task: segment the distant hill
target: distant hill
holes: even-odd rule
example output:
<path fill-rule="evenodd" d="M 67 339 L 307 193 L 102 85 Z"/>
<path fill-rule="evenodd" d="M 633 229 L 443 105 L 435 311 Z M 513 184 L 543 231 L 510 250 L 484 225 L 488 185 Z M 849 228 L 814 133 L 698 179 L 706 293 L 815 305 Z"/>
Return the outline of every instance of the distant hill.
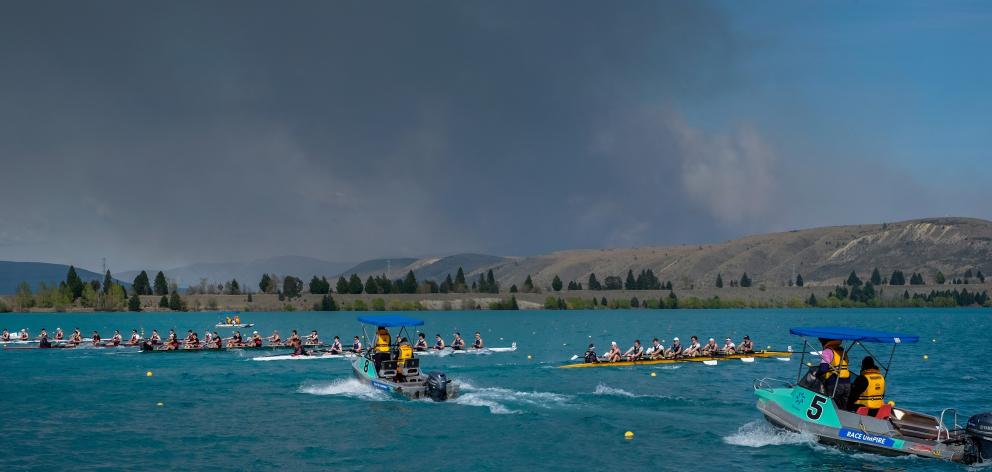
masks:
<path fill-rule="evenodd" d="M 389 278 L 396 279 L 404 276 L 411 269 L 419 280 L 431 280 L 442 281 L 448 273 L 454 277 L 460 266 L 467 276 L 499 265 L 511 260 L 510 258 L 490 255 L 469 253 L 448 256 L 417 259 L 407 258 L 377 259 L 364 262 L 342 272 L 345 276 L 355 273 L 360 275 L 363 279 L 370 275 L 378 275 L 386 273 Z"/>
<path fill-rule="evenodd" d="M 65 280 L 69 266 L 60 264 L 29 262 L 0 261 L 0 294 L 11 294 L 15 292 L 18 285 L 23 281 L 27 282 L 34 291 L 41 282 L 51 285 Z M 102 282 L 103 275 L 77 267 L 76 271 L 78 276 L 85 281 L 98 280 Z"/>
<path fill-rule="evenodd" d="M 354 263 L 339 263 L 301 256 L 280 256 L 246 262 L 201 263 L 163 270 L 167 278 L 174 280 L 180 288 L 198 284 L 201 278 L 206 278 L 211 282 L 216 283 L 236 279 L 243 285 L 247 285 L 257 290 L 257 285 L 263 273 L 274 273 L 281 276 L 290 275 L 302 278 L 307 283 L 312 276 L 334 277 Z M 139 270 L 116 273 L 114 276 L 126 281 L 131 281 L 141 272 Z M 150 277 L 154 277 L 160 269 L 146 270 Z"/>

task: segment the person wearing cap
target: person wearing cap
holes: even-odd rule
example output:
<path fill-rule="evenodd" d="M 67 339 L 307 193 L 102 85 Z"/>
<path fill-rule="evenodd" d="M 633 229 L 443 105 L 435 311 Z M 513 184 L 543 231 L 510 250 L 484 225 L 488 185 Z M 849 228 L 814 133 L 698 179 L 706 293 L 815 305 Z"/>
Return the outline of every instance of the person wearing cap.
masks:
<path fill-rule="evenodd" d="M 644 350 L 639 339 L 635 339 L 634 343 L 624 354 L 625 359 L 628 361 L 635 361 L 640 359 L 644 352 Z"/>
<path fill-rule="evenodd" d="M 701 354 L 705 356 L 712 356 L 718 353 L 719 349 L 715 342 L 715 338 L 709 338 L 708 342 L 701 350 Z"/>
<path fill-rule="evenodd" d="M 660 343 L 658 338 L 654 338 L 652 341 L 652 346 L 648 348 L 645 354 L 648 358 L 655 359 L 664 356 L 664 352 L 665 350 L 664 346 Z"/>
<path fill-rule="evenodd" d="M 306 344 L 311 345 L 315 345 L 315 346 L 320 344 L 319 336 L 317 330 L 315 329 L 313 330 L 312 330 L 306 341 Z"/>
<path fill-rule="evenodd" d="M 850 384 L 850 372 L 848 368 L 848 357 L 843 348 L 841 340 L 820 338 L 822 349 L 820 355 L 822 360 L 816 370 L 816 377 L 822 382 L 822 393 L 832 396 L 838 405 L 846 405 Z"/>
<path fill-rule="evenodd" d="M 701 351 L 701 347 L 697 336 L 693 335 L 690 339 L 690 344 L 683 352 L 683 356 L 688 357 L 694 357 L 699 356 Z"/>
<path fill-rule="evenodd" d="M 484 343 L 480 333 L 478 331 L 474 333 L 475 338 L 473 343 L 471 347 L 474 349 L 483 349 L 484 347 Z"/>
<path fill-rule="evenodd" d="M 252 335 L 249 342 L 250 346 L 257 348 L 262 348 L 263 340 L 257 331 L 253 331 Z"/>
<path fill-rule="evenodd" d="M 721 353 L 725 355 L 731 355 L 736 353 L 736 346 L 730 337 L 726 337 L 724 346 L 721 349 Z"/>
<path fill-rule="evenodd" d="M 278 330 L 274 330 L 272 334 L 268 337 L 266 338 L 272 346 L 273 345 L 280 345 L 282 344 L 282 340 L 280 334 Z"/>
<path fill-rule="evenodd" d="M 608 362 L 616 362 L 622 359 L 622 353 L 619 347 L 615 341 L 611 341 L 611 346 L 609 351 L 606 356 Z"/>
<path fill-rule="evenodd" d="M 868 416 L 875 416 L 879 409 L 884 405 L 885 383 L 885 379 L 876 365 L 872 356 L 865 356 L 862 361 L 860 374 L 851 385 L 847 403 L 846 410 L 854 412 L 860 407 L 864 407 L 868 408 Z"/>
<path fill-rule="evenodd" d="M 748 335 L 744 335 L 742 342 L 737 346 L 737 352 L 742 353 L 754 353 L 753 343 Z"/>
<path fill-rule="evenodd" d="M 598 363 L 599 361 L 598 354 L 597 356 L 595 345 L 590 343 L 585 353 L 584 358 L 584 363 Z"/>
<path fill-rule="evenodd" d="M 667 349 L 665 353 L 665 357 L 670 358 L 677 358 L 683 356 L 683 348 L 680 343 L 680 339 L 677 337 L 675 337 L 671 346 Z"/>

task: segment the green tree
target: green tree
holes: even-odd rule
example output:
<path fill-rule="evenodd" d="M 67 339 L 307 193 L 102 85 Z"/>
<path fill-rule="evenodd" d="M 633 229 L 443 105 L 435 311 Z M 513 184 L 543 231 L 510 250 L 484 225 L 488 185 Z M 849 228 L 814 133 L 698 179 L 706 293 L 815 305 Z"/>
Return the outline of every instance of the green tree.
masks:
<path fill-rule="evenodd" d="M 345 294 L 350 293 L 350 285 L 347 279 L 343 276 L 339 276 L 336 286 L 336 292 L 340 294 Z"/>
<path fill-rule="evenodd" d="M 417 292 L 417 281 L 415 275 L 410 269 L 403 280 L 403 293 L 413 294 Z"/>
<path fill-rule="evenodd" d="M 290 299 L 298 297 L 302 294 L 303 287 L 303 283 L 301 279 L 294 276 L 286 275 L 283 280 L 283 294 Z"/>
<path fill-rule="evenodd" d="M 603 296 L 600 301 L 600 305 L 604 307 L 608 306 L 608 302 L 605 296 Z"/>
<path fill-rule="evenodd" d="M 326 294 L 322 297 L 321 302 L 314 308 L 318 311 L 337 311 L 338 309 L 337 305 L 333 297 L 328 294 Z"/>
<path fill-rule="evenodd" d="M 718 288 L 723 288 L 724 283 L 723 282 L 722 276 L 719 272 L 716 279 L 716 281 L 715 286 Z"/>
<path fill-rule="evenodd" d="M 175 311 L 181 311 L 183 307 L 181 298 L 177 292 L 173 291 L 170 295 L 169 302 L 169 306 L 170 310 Z"/>
<path fill-rule="evenodd" d="M 114 279 L 113 279 L 109 270 L 107 270 L 104 275 L 104 278 L 102 287 L 105 294 L 109 294 L 112 288 L 115 283 Z"/>
<path fill-rule="evenodd" d="M 450 273 L 448 273 L 445 279 L 441 284 L 439 288 L 440 293 L 448 293 L 453 291 L 454 287 L 454 283 L 451 277 Z"/>
<path fill-rule="evenodd" d="M 602 286 L 596 277 L 595 273 L 590 273 L 588 279 L 587 286 L 589 290 L 601 290 Z"/>
<path fill-rule="evenodd" d="M 670 291 L 669 295 L 668 296 L 668 301 L 666 302 L 666 306 L 673 309 L 678 308 L 679 304 L 677 295 L 673 292 L 675 291 Z"/>
<path fill-rule="evenodd" d="M 985 283 L 985 277 L 981 270 L 978 270 L 976 274 L 976 277 L 979 279 L 980 283 Z"/>
<path fill-rule="evenodd" d="M 78 276 L 74 266 L 70 266 L 68 270 L 65 282 L 71 294 L 73 300 L 81 297 L 83 289 L 83 283 L 79 276 Z"/>
<path fill-rule="evenodd" d="M 141 311 L 141 300 L 139 295 L 135 292 L 129 300 L 128 305 L 128 310 L 136 312 Z"/>
<path fill-rule="evenodd" d="M 273 282 L 269 274 L 265 273 L 261 278 L 259 284 L 259 288 L 262 293 L 270 293 L 273 289 Z"/>
<path fill-rule="evenodd" d="M 870 278 L 870 282 L 874 285 L 881 285 L 882 281 L 880 273 L 877 267 L 875 267 L 872 272 Z"/>
<path fill-rule="evenodd" d="M 623 287 L 627 290 L 636 290 L 637 286 L 636 281 L 633 275 L 632 270 L 628 270 L 628 273 Z"/>
<path fill-rule="evenodd" d="M 361 294 L 364 289 L 362 282 L 358 275 L 353 273 L 349 279 L 349 293 L 354 294 Z"/>
<path fill-rule="evenodd" d="M 168 294 L 168 284 L 163 272 L 159 271 L 156 275 L 154 281 L 154 285 L 153 289 L 155 295 L 159 296 L 163 296 Z"/>
<path fill-rule="evenodd" d="M 132 284 L 132 288 L 135 293 L 143 295 L 150 294 L 152 293 L 149 278 L 146 272 L 143 269 L 134 279 Z"/>
<path fill-rule="evenodd" d="M 811 293 L 806 303 L 810 306 L 814 307 L 818 306 L 818 301 L 816 297 L 815 298 L 815 294 Z"/>
<path fill-rule="evenodd" d="M 378 286 L 374 277 L 370 275 L 366 280 L 364 289 L 365 293 L 370 294 L 378 294 L 379 292 Z"/>
<path fill-rule="evenodd" d="M 35 305 L 34 295 L 28 283 L 23 281 L 16 287 L 15 298 L 15 303 L 19 310 L 29 309 Z"/>
<path fill-rule="evenodd" d="M 161 308 L 169 308 L 170 304 L 169 301 L 169 297 L 165 295 L 162 295 L 159 301 L 158 306 Z"/>
<path fill-rule="evenodd" d="M 856 272 L 852 270 L 849 276 L 846 281 L 846 285 L 854 287 L 859 286 L 863 284 L 862 280 L 857 276 Z"/>
<path fill-rule="evenodd" d="M 552 289 L 556 292 L 562 291 L 561 290 L 563 285 L 561 280 L 557 274 L 553 277 L 552 284 Z"/>
<path fill-rule="evenodd" d="M 494 276 L 492 269 L 489 269 L 486 275 L 486 285 L 489 293 L 499 293 L 499 288 Z"/>
<path fill-rule="evenodd" d="M 241 294 L 241 290 L 240 285 L 236 279 L 232 279 L 230 286 L 229 294 L 234 295 L 239 295 Z"/>
<path fill-rule="evenodd" d="M 796 280 L 795 281 L 795 285 L 798 287 L 803 287 L 804 285 L 804 280 L 801 274 L 797 274 Z"/>
<path fill-rule="evenodd" d="M 462 267 L 459 267 L 457 271 L 456 276 L 454 282 L 454 292 L 458 293 L 462 293 L 466 291 L 467 285 L 465 275 Z"/>
<path fill-rule="evenodd" d="M 740 279 L 740 281 L 739 285 L 742 287 L 751 287 L 752 283 L 752 281 L 750 277 L 744 272 Z"/>
<path fill-rule="evenodd" d="M 903 272 L 899 270 L 895 270 L 892 274 L 889 279 L 889 285 L 905 285 L 906 281 Z"/>
<path fill-rule="evenodd" d="M 518 289 L 516 285 L 514 284 L 512 284 L 509 290 L 511 294 L 512 293 L 518 293 Z"/>
<path fill-rule="evenodd" d="M 530 293 L 534 291 L 534 285 L 530 275 L 528 274 L 524 282 L 523 287 L 523 291 L 526 293 Z"/>

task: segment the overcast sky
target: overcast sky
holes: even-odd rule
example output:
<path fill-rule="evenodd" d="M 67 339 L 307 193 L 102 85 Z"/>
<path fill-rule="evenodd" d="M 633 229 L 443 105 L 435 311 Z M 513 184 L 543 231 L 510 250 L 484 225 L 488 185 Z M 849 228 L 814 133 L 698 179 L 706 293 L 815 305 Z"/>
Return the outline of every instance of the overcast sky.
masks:
<path fill-rule="evenodd" d="M 992 218 L 992 60 L 992 3 L 922 2 L 491 1 L 176 1 L 6 1 L 0 21 L 0 259 L 71 263 L 97 269 L 103 256 L 114 271 L 295 254 L 340 261 L 474 251 L 506 255 L 527 255 L 562 249 L 720 241 L 748 234 L 804 227 L 953 215 Z"/>

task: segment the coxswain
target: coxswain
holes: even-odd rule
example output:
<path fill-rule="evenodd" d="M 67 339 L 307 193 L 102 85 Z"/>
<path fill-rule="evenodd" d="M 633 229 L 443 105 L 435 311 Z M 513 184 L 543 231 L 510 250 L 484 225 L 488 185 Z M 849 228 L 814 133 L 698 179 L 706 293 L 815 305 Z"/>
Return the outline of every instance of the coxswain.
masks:
<path fill-rule="evenodd" d="M 250 346 L 256 348 L 262 348 L 263 340 L 257 331 L 253 331 L 253 333 L 249 341 Z"/>
<path fill-rule="evenodd" d="M 2 333 L 0 333 L 0 341 L 5 342 L 9 342 L 10 340 L 10 335 L 9 331 L 6 328 L 2 330 Z"/>
<path fill-rule="evenodd" d="M 137 345 L 140 341 L 140 337 L 138 331 L 135 329 L 133 329 L 129 340 L 127 344 L 130 345 Z"/>
<path fill-rule="evenodd" d="M 680 358 L 683 354 L 683 348 L 680 343 L 680 339 L 677 337 L 675 337 L 671 346 L 666 351 L 666 357 L 671 358 Z"/>
<path fill-rule="evenodd" d="M 463 350 L 465 347 L 465 342 L 462 338 L 459 332 L 454 332 L 454 338 L 451 344 L 451 348 L 454 350 Z"/>
<path fill-rule="evenodd" d="M 472 348 L 475 349 L 483 349 L 484 347 L 484 343 L 482 338 L 480 332 L 475 332 L 474 337 L 475 335 L 474 343 L 473 341 Z"/>
<path fill-rule="evenodd" d="M 48 336 L 46 330 L 42 328 L 40 337 L 39 342 L 39 348 L 51 348 L 52 346 L 48 339 Z"/>
<path fill-rule="evenodd" d="M 312 330 L 307 339 L 306 344 L 310 345 L 317 346 L 320 344 L 319 338 L 317 330 Z"/>
<path fill-rule="evenodd" d="M 720 348 L 716 344 L 714 338 L 709 338 L 708 342 L 701 350 L 701 354 L 705 356 L 712 356 L 717 354 Z"/>
<path fill-rule="evenodd" d="M 418 340 L 414 346 L 415 351 L 426 351 L 429 347 L 427 342 L 425 338 L 425 333 L 418 333 Z"/>
<path fill-rule="evenodd" d="M 590 343 L 584 355 L 584 363 L 598 363 L 599 361 L 598 354 L 597 356 L 595 345 Z"/>
<path fill-rule="evenodd" d="M 272 334 L 267 339 L 271 345 L 281 345 L 282 341 L 279 333 L 278 330 L 274 330 Z"/>
<path fill-rule="evenodd" d="M 643 348 L 639 339 L 634 341 L 634 345 L 624 353 L 624 357 L 629 361 L 635 361 L 640 359 L 644 352 Z"/>
<path fill-rule="evenodd" d="M 866 407 L 868 410 L 868 415 L 874 417 L 880 408 L 884 405 L 885 383 L 885 379 L 876 365 L 874 360 L 871 356 L 867 356 L 862 359 L 860 374 L 851 385 L 849 397 L 846 410 L 851 411 L 855 411 L 860 407 Z"/>
<path fill-rule="evenodd" d="M 441 350 L 445 349 L 445 344 L 440 334 L 436 334 L 435 339 L 435 343 L 433 348 L 436 350 Z"/>
<path fill-rule="evenodd" d="M 152 345 L 157 345 L 161 344 L 161 337 L 159 333 L 155 330 L 153 329 L 152 333 L 149 339 Z"/>
<path fill-rule="evenodd" d="M 822 382 L 822 393 L 832 396 L 838 405 L 846 405 L 848 395 L 850 388 L 850 374 L 847 355 L 841 345 L 842 341 L 820 338 L 822 347 L 820 364 L 817 369 L 817 376 Z"/>
<path fill-rule="evenodd" d="M 748 335 L 744 335 L 742 342 L 737 346 L 737 352 L 742 353 L 753 353 L 754 351 L 753 347 L 753 343 Z"/>
<path fill-rule="evenodd" d="M 363 349 L 362 344 L 359 337 L 358 336 L 354 336 L 353 341 L 353 345 L 351 351 L 352 352 L 356 354 L 357 354 L 361 353 Z"/>
<path fill-rule="evenodd" d="M 377 372 L 379 371 L 382 362 L 390 360 L 391 356 L 391 336 L 388 330 L 383 326 L 378 326 L 376 330 L 375 340 L 373 346 L 373 358 Z"/>
<path fill-rule="evenodd" d="M 63 330 L 59 327 L 57 327 L 54 338 L 56 341 L 60 341 L 64 339 L 64 334 Z"/>
<path fill-rule="evenodd" d="M 619 347 L 615 341 L 611 341 L 611 346 L 609 351 L 606 356 L 608 362 L 617 362 L 621 360 L 622 354 Z"/>
<path fill-rule="evenodd" d="M 726 337 L 724 346 L 720 350 L 722 354 L 727 355 L 731 355 L 736 354 L 736 346 L 730 337 Z"/>
<path fill-rule="evenodd" d="M 334 336 L 332 344 L 329 349 L 330 354 L 343 354 L 343 347 L 340 340 L 339 336 Z"/>
<path fill-rule="evenodd" d="M 653 359 L 656 359 L 664 355 L 665 348 L 660 342 L 658 338 L 654 338 L 652 341 L 652 346 L 647 349 L 645 353 L 646 356 Z"/>
<path fill-rule="evenodd" d="M 700 355 L 701 351 L 701 347 L 697 336 L 694 335 L 690 337 L 690 344 L 683 352 L 683 356 L 688 357 L 695 357 Z"/>

